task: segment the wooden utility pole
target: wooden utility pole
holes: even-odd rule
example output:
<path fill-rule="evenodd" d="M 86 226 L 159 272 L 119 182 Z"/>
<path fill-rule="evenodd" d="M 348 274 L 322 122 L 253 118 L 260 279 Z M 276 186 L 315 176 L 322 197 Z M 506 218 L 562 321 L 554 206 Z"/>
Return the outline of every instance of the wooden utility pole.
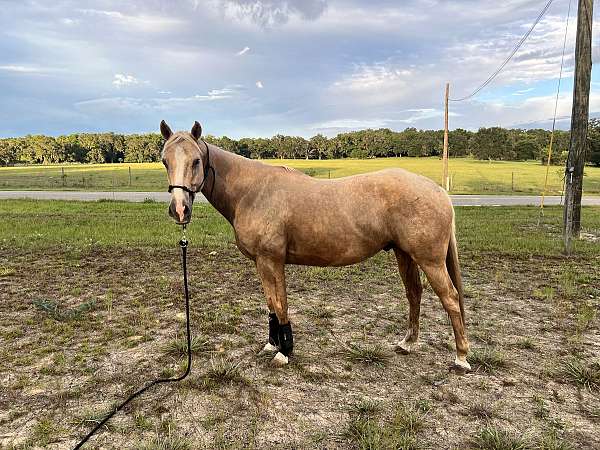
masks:
<path fill-rule="evenodd" d="M 572 239 L 579 237 L 581 222 L 581 203 L 584 165 L 587 146 L 587 135 L 589 115 L 589 97 L 591 77 L 592 61 L 591 53 L 593 13 L 593 0 L 579 0 L 575 60 L 575 68 L 573 102 L 571 121 L 571 132 L 569 153 L 566 165 L 564 219 L 563 233 L 566 253 L 570 254 Z"/>
<path fill-rule="evenodd" d="M 450 186 L 449 187 L 448 167 L 448 141 L 449 139 L 448 134 L 449 122 L 448 117 L 449 111 L 448 107 L 449 99 L 449 83 L 446 83 L 445 96 L 444 133 L 443 159 L 443 176 L 442 183 L 445 190 L 449 192 Z"/>

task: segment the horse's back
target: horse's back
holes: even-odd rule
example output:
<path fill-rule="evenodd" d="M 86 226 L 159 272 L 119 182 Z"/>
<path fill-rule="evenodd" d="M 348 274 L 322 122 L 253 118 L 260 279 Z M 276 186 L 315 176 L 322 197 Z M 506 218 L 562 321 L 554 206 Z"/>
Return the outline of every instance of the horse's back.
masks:
<path fill-rule="evenodd" d="M 301 194 L 303 198 L 309 197 L 312 203 L 320 200 L 328 204 L 331 198 L 338 200 L 348 207 L 358 206 L 362 207 L 363 199 L 367 198 L 375 206 L 382 204 L 389 208 L 401 205 L 406 202 L 412 203 L 417 200 L 430 206 L 451 207 L 450 199 L 444 190 L 429 178 L 411 172 L 401 168 L 390 168 L 377 171 L 333 179 L 323 179 L 313 178 L 300 173 L 301 177 L 282 181 L 280 188 L 287 192 L 286 185 L 291 182 L 289 188 L 291 195 L 289 199 L 293 203 L 304 200 L 295 195 L 296 191 Z"/>

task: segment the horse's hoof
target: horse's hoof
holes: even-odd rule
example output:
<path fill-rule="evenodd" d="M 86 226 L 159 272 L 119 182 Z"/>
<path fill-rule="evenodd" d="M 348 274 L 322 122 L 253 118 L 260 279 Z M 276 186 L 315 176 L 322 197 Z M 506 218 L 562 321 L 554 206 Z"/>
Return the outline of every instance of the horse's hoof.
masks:
<path fill-rule="evenodd" d="M 451 370 L 453 370 L 457 372 L 458 373 L 468 373 L 472 371 L 472 369 L 470 365 L 466 360 L 462 360 L 457 357 L 454 362 L 455 363 L 451 366 Z"/>
<path fill-rule="evenodd" d="M 270 343 L 271 342 L 267 342 L 263 348 L 259 353 L 259 355 L 262 354 L 269 353 L 278 352 L 278 348 Z"/>
<path fill-rule="evenodd" d="M 406 355 L 410 354 L 412 349 L 410 344 L 403 340 L 399 342 L 398 342 L 395 347 L 395 351 L 401 354 Z"/>
<path fill-rule="evenodd" d="M 289 360 L 289 358 L 281 353 L 282 352 L 278 352 L 272 360 L 271 363 L 274 366 L 278 367 L 282 367 L 288 364 Z"/>

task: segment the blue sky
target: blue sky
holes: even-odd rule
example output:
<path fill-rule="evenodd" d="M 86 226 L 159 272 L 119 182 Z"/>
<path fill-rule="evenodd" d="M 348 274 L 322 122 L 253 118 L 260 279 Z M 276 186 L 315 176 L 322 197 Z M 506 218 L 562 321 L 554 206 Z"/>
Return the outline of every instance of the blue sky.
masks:
<path fill-rule="evenodd" d="M 0 1 L 0 137 L 40 133 L 52 135 L 76 132 L 114 131 L 127 133 L 157 131 L 161 119 L 167 120 L 174 129 L 188 129 L 195 119 L 201 122 L 206 133 L 233 137 L 268 136 L 278 133 L 309 136 L 319 133 L 329 135 L 356 129 L 386 127 L 400 131 L 409 126 L 440 129 L 443 124 L 443 83 L 451 82 L 451 96 L 467 95 L 499 65 L 542 8 L 547 0 L 405 0 L 401 1 L 279 0 L 100 0 Z M 450 128 L 476 129 L 482 126 L 549 126 L 552 116 L 568 0 L 557 0 L 518 54 L 494 83 L 473 100 L 451 104 Z M 571 100 L 576 4 L 573 0 L 563 91 L 559 105 L 560 127 L 568 128 Z M 600 111 L 600 77 L 594 70 L 590 111 Z M 594 48 L 594 62 L 600 54 Z"/>

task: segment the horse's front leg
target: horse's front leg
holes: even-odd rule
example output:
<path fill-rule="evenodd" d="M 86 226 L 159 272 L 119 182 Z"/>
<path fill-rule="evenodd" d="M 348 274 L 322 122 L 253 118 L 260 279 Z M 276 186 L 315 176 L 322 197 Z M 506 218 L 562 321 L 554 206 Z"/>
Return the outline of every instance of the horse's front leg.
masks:
<path fill-rule="evenodd" d="M 263 350 L 270 351 L 278 350 L 272 362 L 276 365 L 282 366 L 287 364 L 291 353 L 293 349 L 293 337 L 291 325 L 288 319 L 288 309 L 286 289 L 284 265 L 283 261 L 278 260 L 271 257 L 263 257 L 261 256 L 256 258 L 256 263 L 257 269 L 270 312 L 269 317 L 269 341 L 265 346 Z"/>

